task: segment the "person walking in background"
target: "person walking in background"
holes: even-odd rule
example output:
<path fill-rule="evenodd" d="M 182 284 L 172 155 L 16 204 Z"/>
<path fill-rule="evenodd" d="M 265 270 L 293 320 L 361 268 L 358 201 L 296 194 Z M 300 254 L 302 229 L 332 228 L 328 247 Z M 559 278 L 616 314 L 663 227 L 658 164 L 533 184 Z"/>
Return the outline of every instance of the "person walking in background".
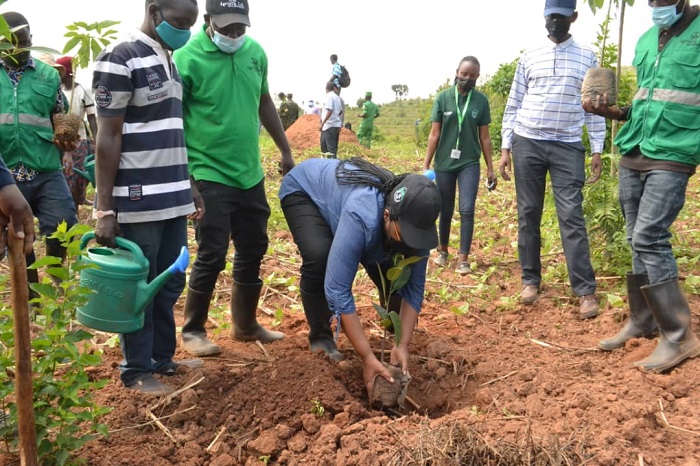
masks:
<path fill-rule="evenodd" d="M 293 94 L 288 92 L 287 96 L 287 100 L 289 108 L 289 126 L 293 125 L 299 117 L 300 113 L 300 108 L 298 104 L 293 100 Z"/>
<path fill-rule="evenodd" d="M 371 148 L 371 142 L 374 125 L 374 119 L 380 117 L 379 108 L 372 100 L 372 92 L 367 91 L 365 95 L 365 101 L 362 108 L 362 113 L 358 115 L 362 120 L 357 134 L 360 144 L 368 148 Z"/>
<path fill-rule="evenodd" d="M 286 94 L 283 92 L 279 92 L 277 96 L 280 102 L 278 110 L 277 110 L 279 118 L 285 131 L 291 125 L 290 121 L 291 117 L 290 106 L 287 100 Z"/>
<path fill-rule="evenodd" d="M 696 58 L 694 66 L 686 66 L 688 57 L 697 57 L 700 32 L 699 7 L 690 5 L 687 1 L 658 0 L 651 9 L 654 26 L 637 41 L 635 60 L 638 89 L 631 105 L 621 108 L 607 105 L 607 96 L 583 102 L 584 110 L 625 122 L 614 140 L 622 155 L 619 166 L 619 200 L 626 223 L 627 240 L 632 250 L 632 271 L 626 275 L 630 315 L 625 325 L 615 336 L 601 340 L 598 346 L 605 351 L 621 348 L 632 338 L 651 337 L 660 333 L 660 339 L 652 354 L 634 365 L 653 372 L 666 372 L 687 359 L 700 355 L 700 342 L 691 327 L 691 312 L 678 280 L 678 268 L 672 249 L 670 229 L 684 205 L 688 182 L 700 163 L 700 79 L 700 63 Z"/>
<path fill-rule="evenodd" d="M 149 261 L 148 282 L 164 271 L 178 258 L 182 247 L 187 246 L 187 218 L 196 219 L 205 214 L 201 198 L 191 184 L 188 172 L 182 117 L 182 86 L 178 71 L 170 59 L 170 53 L 186 43 L 198 14 L 197 3 L 191 0 L 147 0 L 142 25 L 128 35 L 125 40 L 111 45 L 98 56 L 92 78 L 99 125 L 96 142 L 96 198 L 97 204 L 95 237 L 98 243 L 110 247 L 116 247 L 115 237 L 121 235 L 137 244 Z M 154 378 L 153 374 L 172 375 L 188 368 L 202 366 L 202 360 L 173 361 L 177 341 L 173 307 L 184 289 L 185 277 L 179 274 L 169 279 L 145 310 L 144 325 L 141 330 L 120 335 L 121 348 L 124 359 L 120 365 L 122 383 L 129 389 L 150 395 L 167 395 L 175 390 Z"/>
<path fill-rule="evenodd" d="M 402 333 L 401 342 L 392 348 L 390 362 L 401 367 L 403 373 L 408 374 L 408 350 L 423 302 L 428 251 L 437 245 L 435 222 L 440 210 L 440 196 L 434 183 L 422 175 L 410 174 L 396 176 L 389 171 L 357 157 L 346 161 L 319 159 L 304 160 L 283 179 L 279 192 L 283 212 L 302 258 L 300 287 L 303 307 L 310 328 L 309 337 L 311 351 L 322 351 L 333 360 L 341 360 L 343 356 L 337 348 L 330 325 L 331 316 L 335 317 L 362 361 L 364 379 L 368 394 L 372 396 L 375 376 L 379 375 L 391 381 L 390 374 L 373 353 L 356 312 L 352 288 L 360 263 L 378 288 L 382 305 L 400 314 Z M 410 265 L 410 279 L 386 304 L 380 275 L 394 265 L 393 256 L 397 254 L 407 257 L 420 256 L 424 258 Z"/>
<path fill-rule="evenodd" d="M 490 186 L 495 186 L 496 181 L 492 158 L 492 145 L 489 133 L 489 126 L 491 119 L 488 98 L 474 88 L 480 75 L 480 63 L 474 56 L 467 56 L 461 60 L 456 71 L 455 85 L 450 87 L 438 94 L 431 113 L 432 122 L 423 169 L 428 171 L 435 156 L 435 180 L 442 198 L 442 207 L 439 223 L 440 244 L 438 248 L 438 256 L 433 260 L 438 266 L 445 266 L 448 262 L 448 249 L 451 224 L 454 211 L 457 185 L 459 189 L 460 240 L 458 261 L 455 271 L 462 275 L 473 273 L 468 261 L 473 236 L 475 207 L 481 172 L 480 159 L 482 152 L 486 167 L 487 180 Z"/>
<path fill-rule="evenodd" d="M 49 238 L 64 220 L 69 228 L 78 222 L 75 208 L 62 171 L 62 163 L 69 165 L 70 156 L 63 153 L 74 149 L 74 145 L 68 145 L 54 139 L 52 115 L 64 113 L 64 103 L 61 89 L 59 72 L 51 66 L 30 56 L 30 51 L 25 49 L 32 46 L 32 36 L 29 23 L 21 13 L 5 11 L 2 15 L 12 32 L 12 47 L 0 52 L 0 126 L 0 151 L 20 190 L 38 220 L 40 234 L 46 238 L 46 255 L 65 258 L 65 249 L 58 240 Z M 29 283 L 38 283 L 38 270 L 29 268 L 26 275 Z M 27 256 L 27 265 L 33 264 L 37 258 L 32 250 Z M 37 296 L 31 291 L 30 297 Z"/>
<path fill-rule="evenodd" d="M 336 158 L 337 154 L 340 133 L 342 126 L 342 104 L 333 81 L 326 82 L 326 96 L 323 107 L 320 126 L 321 136 L 320 143 L 321 147 L 321 151 L 327 158 Z"/>
<path fill-rule="evenodd" d="M 550 177 L 570 284 L 574 294 L 580 298 L 578 317 L 582 320 L 598 316 L 599 308 L 596 296 L 596 280 L 590 257 L 589 242 L 582 208 L 583 198 L 582 189 L 586 178 L 585 161 L 585 149 L 581 141 L 583 124 L 587 126 L 592 151 L 590 184 L 597 181 L 601 172 L 601 157 L 606 131 L 604 118 L 584 112 L 581 106 L 581 88 L 587 70 L 598 66 L 597 58 L 592 50 L 575 42 L 569 31 L 571 24 L 577 19 L 576 0 L 546 0 L 544 11 L 548 40 L 546 44 L 525 53 L 519 60 L 503 117 L 502 132 L 502 154 L 499 168 L 504 180 L 510 180 L 511 150 L 518 214 L 518 252 L 522 275 L 521 304 L 532 304 L 538 299 L 541 283 L 541 222 L 548 172 Z"/>
<path fill-rule="evenodd" d="M 64 172 L 77 212 L 80 206 L 86 202 L 86 194 L 87 180 L 72 169 L 84 170 L 84 161 L 88 154 L 92 153 L 94 140 L 97 133 L 97 123 L 95 105 L 92 98 L 82 85 L 74 81 L 72 61 L 74 57 L 68 56 L 58 58 L 56 62 L 64 67 L 66 71 L 62 79 L 62 89 L 68 101 L 70 113 L 79 117 L 83 123 L 86 119 L 89 126 L 90 135 L 87 134 L 85 123 L 80 125 L 79 130 L 80 140 L 76 149 L 70 152 L 72 163 L 71 169 Z"/>
<path fill-rule="evenodd" d="M 256 315 L 263 283 L 259 276 L 261 262 L 268 248 L 267 222 L 270 215 L 270 208 L 266 197 L 264 172 L 261 162 L 258 124 L 262 123 L 281 153 L 280 171 L 285 175 L 294 165 L 290 148 L 268 87 L 268 58 L 262 46 L 245 32 L 250 25 L 248 1 L 226 2 L 207 0 L 203 27 L 174 57 L 182 76 L 184 122 L 190 172 L 207 206 L 207 213 L 194 223 L 198 248 L 190 277 L 184 311 L 185 321 L 182 330 L 182 347 L 191 354 L 205 356 L 219 353 L 221 348 L 207 338 L 205 327 L 211 298 L 220 272 L 224 270 L 231 240 L 235 249 L 230 306 L 232 321 L 231 337 L 236 340 L 270 342 L 284 338 L 284 333 L 267 330 L 258 323 Z"/>

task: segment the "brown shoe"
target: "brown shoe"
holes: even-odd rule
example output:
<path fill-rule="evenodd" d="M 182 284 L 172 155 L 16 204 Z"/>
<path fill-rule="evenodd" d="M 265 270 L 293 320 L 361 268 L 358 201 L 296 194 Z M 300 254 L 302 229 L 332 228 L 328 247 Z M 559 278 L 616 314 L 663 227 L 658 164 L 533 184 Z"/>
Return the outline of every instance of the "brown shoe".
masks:
<path fill-rule="evenodd" d="M 599 306 L 595 294 L 590 294 L 580 297 L 579 319 L 584 320 L 593 318 L 599 315 Z"/>
<path fill-rule="evenodd" d="M 523 286 L 520 296 L 520 303 L 523 304 L 528 305 L 532 304 L 536 302 L 539 296 L 539 288 L 534 285 L 527 284 Z"/>

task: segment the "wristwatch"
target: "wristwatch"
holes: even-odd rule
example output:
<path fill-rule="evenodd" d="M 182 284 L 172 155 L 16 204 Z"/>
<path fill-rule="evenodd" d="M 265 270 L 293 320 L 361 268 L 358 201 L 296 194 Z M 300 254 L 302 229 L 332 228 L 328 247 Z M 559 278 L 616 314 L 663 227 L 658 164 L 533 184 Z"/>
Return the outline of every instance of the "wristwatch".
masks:
<path fill-rule="evenodd" d="M 96 217 L 99 219 L 101 219 L 107 216 L 116 216 L 116 212 L 113 210 L 101 211 L 103 210 L 97 210 L 96 213 Z"/>

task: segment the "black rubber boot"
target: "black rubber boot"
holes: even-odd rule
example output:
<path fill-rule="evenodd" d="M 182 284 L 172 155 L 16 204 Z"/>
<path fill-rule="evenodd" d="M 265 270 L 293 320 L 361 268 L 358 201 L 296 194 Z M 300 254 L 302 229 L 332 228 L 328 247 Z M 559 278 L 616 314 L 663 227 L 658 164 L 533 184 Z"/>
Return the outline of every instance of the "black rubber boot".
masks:
<path fill-rule="evenodd" d="M 284 338 L 284 334 L 281 332 L 267 330 L 258 324 L 256 317 L 257 307 L 260 294 L 262 287 L 262 282 L 251 284 L 245 284 L 234 281 L 232 285 L 231 298 L 231 310 L 233 325 L 231 333 L 232 338 L 239 341 L 253 341 L 258 340 L 264 343 L 271 342 Z"/>
<path fill-rule="evenodd" d="M 209 356 L 219 354 L 221 351 L 220 347 L 208 339 L 205 327 L 208 317 L 208 311 L 212 293 L 201 292 L 188 288 L 184 310 L 184 323 L 181 334 L 182 338 L 182 346 L 185 351 L 195 356 Z"/>
<path fill-rule="evenodd" d="M 615 336 L 605 339 L 599 341 L 598 346 L 600 349 L 608 351 L 623 347 L 629 339 L 645 337 L 646 338 L 655 336 L 658 332 L 657 326 L 651 311 L 641 290 L 641 287 L 649 284 L 648 274 L 638 274 L 628 273 L 626 277 L 627 279 L 627 285 L 628 303 L 630 315 L 624 326 Z"/>
<path fill-rule="evenodd" d="M 324 293 L 311 294 L 301 290 L 301 294 L 302 302 L 307 321 L 310 328 L 309 336 L 310 350 L 313 352 L 322 351 L 333 361 L 340 361 L 344 359 L 343 355 L 339 351 L 335 343 L 330 325 L 330 321 L 332 314 L 330 310 Z"/>
<path fill-rule="evenodd" d="M 687 359 L 697 357 L 700 353 L 700 341 L 693 333 L 691 329 L 691 316 L 688 303 L 683 294 L 678 279 L 640 287 L 649 305 L 658 326 L 660 337 L 659 342 L 650 356 L 645 359 L 634 364 L 645 370 L 661 373 L 671 369 Z"/>

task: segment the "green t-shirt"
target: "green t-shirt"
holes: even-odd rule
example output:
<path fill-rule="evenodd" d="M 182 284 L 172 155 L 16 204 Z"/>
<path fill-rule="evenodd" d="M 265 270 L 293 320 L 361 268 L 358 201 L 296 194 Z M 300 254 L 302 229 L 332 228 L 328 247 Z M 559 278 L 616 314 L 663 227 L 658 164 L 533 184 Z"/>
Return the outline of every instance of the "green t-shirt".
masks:
<path fill-rule="evenodd" d="M 463 123 L 459 137 L 459 149 L 461 153 L 459 160 L 451 158 L 451 153 L 457 142 L 459 123 L 455 98 L 456 87 L 452 86 L 438 94 L 431 113 L 431 121 L 441 123 L 441 131 L 437 149 L 434 158 L 435 169 L 443 171 L 457 171 L 470 164 L 479 163 L 482 150 L 479 137 L 479 127 L 489 125 L 491 121 L 489 102 L 485 95 L 473 89 L 469 101 L 469 105 L 464 115 Z M 459 110 L 463 110 L 469 96 L 459 94 Z"/>
<path fill-rule="evenodd" d="M 172 55 L 182 79 L 183 89 L 183 118 L 190 173 L 195 180 L 204 180 L 216 182 L 241 189 L 248 189 L 258 184 L 263 178 L 264 174 L 260 159 L 259 138 L 259 108 L 261 95 L 269 93 L 267 77 L 268 67 L 267 57 L 262 47 L 253 38 L 247 37 L 243 46 L 233 54 L 222 53 L 206 34 L 205 26 L 184 46 Z"/>
<path fill-rule="evenodd" d="M 366 127 L 373 127 L 373 122 L 376 117 L 379 113 L 379 108 L 376 104 L 371 101 L 366 101 L 363 105 L 363 112 L 364 116 L 361 123 L 361 126 Z"/>

